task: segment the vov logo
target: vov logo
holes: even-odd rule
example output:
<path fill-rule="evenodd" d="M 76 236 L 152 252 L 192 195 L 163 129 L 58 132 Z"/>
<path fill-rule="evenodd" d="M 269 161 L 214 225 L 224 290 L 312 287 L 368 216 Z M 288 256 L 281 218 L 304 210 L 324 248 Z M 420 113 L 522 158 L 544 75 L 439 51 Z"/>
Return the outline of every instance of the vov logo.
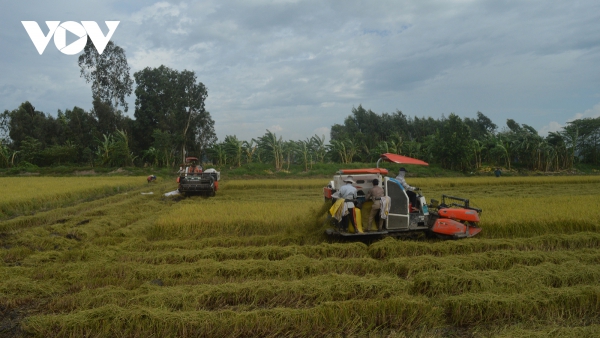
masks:
<path fill-rule="evenodd" d="M 49 31 L 47 35 L 44 34 L 36 21 L 21 21 L 38 52 L 41 56 L 53 35 L 54 37 L 54 42 L 57 49 L 64 54 L 69 55 L 73 55 L 77 54 L 83 50 L 87 42 L 88 35 L 93 43 L 99 54 L 102 54 L 105 48 L 117 27 L 120 21 L 104 21 L 109 30 L 105 37 L 98 24 L 93 21 L 81 21 L 81 24 L 73 21 L 68 21 L 61 23 L 58 21 L 45 21 Z M 67 30 L 80 38 L 67 46 L 66 40 Z"/>

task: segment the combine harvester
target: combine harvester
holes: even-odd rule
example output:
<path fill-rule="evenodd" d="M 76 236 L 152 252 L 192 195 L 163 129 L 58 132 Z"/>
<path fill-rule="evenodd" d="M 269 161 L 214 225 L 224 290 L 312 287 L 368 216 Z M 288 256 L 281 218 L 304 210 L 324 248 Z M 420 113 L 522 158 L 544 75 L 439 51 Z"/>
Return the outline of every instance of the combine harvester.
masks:
<path fill-rule="evenodd" d="M 411 205 L 407 194 L 403 186 L 395 178 L 387 177 L 388 169 L 378 168 L 381 160 L 398 164 L 429 165 L 424 161 L 400 155 L 384 153 L 377 162 L 377 168 L 340 170 L 323 190 L 325 200 L 334 203 L 339 195 L 335 194 L 350 175 L 355 182 L 353 186 L 357 189 L 358 195 L 355 205 L 358 233 L 351 224 L 347 230 L 338 228 L 339 222 L 333 218 L 336 228 L 326 229 L 326 234 L 332 237 L 364 239 L 388 236 L 398 237 L 421 233 L 444 239 L 457 239 L 471 237 L 482 231 L 478 225 L 481 209 L 471 207 L 468 199 L 446 195 L 442 195 L 441 202 L 433 199 L 428 205 L 424 196 L 419 191 L 415 191 L 416 195 L 417 205 Z M 363 232 L 361 212 L 361 206 L 367 206 L 362 213 L 370 214 L 370 203 L 365 203 L 365 197 L 373 187 L 372 183 L 373 179 L 378 179 L 380 185 L 384 190 L 385 196 L 389 196 L 391 201 L 388 215 L 386 220 L 385 218 L 382 231 Z"/>
<path fill-rule="evenodd" d="M 203 171 L 201 166 L 197 165 L 199 162 L 197 157 L 186 157 L 186 164 L 180 168 L 180 175 L 177 179 L 178 187 L 178 192 L 187 196 L 194 195 L 215 196 L 220 178 L 220 173 L 214 169 L 208 169 Z"/>

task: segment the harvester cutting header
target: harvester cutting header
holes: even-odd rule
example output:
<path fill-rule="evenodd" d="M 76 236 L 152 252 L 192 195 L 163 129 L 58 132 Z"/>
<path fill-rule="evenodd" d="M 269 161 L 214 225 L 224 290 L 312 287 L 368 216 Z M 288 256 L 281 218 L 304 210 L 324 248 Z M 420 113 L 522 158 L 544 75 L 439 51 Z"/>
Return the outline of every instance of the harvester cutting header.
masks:
<path fill-rule="evenodd" d="M 327 229 L 326 233 L 331 236 L 360 237 L 403 236 L 410 233 L 422 232 L 446 239 L 456 239 L 474 236 L 482 230 L 478 225 L 481 210 L 471 206 L 468 199 L 446 195 L 442 195 L 441 202 L 433 199 L 428 205 L 419 188 L 409 186 L 404 179 L 405 168 L 401 168 L 399 175 L 395 178 L 387 177 L 388 169 L 378 167 L 381 160 L 396 163 L 429 166 L 424 161 L 400 155 L 385 153 L 378 159 L 376 168 L 358 169 L 341 169 L 323 190 L 324 198 L 333 202 L 330 212 L 334 220 L 335 228 Z M 368 212 L 370 216 L 369 228 L 374 217 L 379 216 L 377 231 L 363 231 L 362 212 Z"/>

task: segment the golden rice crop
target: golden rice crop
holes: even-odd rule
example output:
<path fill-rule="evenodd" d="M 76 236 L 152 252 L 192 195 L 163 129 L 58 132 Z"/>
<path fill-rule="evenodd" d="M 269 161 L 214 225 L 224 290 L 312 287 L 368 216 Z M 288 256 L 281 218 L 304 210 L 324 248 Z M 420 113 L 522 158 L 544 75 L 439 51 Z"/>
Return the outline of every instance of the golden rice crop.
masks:
<path fill-rule="evenodd" d="M 325 187 L 329 181 L 328 179 L 258 179 L 254 180 L 234 180 L 223 182 L 222 186 L 224 190 L 253 190 L 276 189 L 297 189 L 301 190 L 306 189 L 319 189 Z"/>
<path fill-rule="evenodd" d="M 455 177 L 433 178 L 426 178 L 408 177 L 407 180 L 412 185 L 431 188 L 442 187 L 488 186 L 513 186 L 534 185 L 575 184 L 596 184 L 600 183 L 600 176 L 540 176 L 524 177 L 520 176 L 508 177 L 495 177 L 487 176 L 485 177 Z"/>
<path fill-rule="evenodd" d="M 315 212 L 320 209 L 323 201 L 317 200 L 299 201 L 291 199 L 279 201 L 244 201 L 236 202 L 227 200 L 209 199 L 200 204 L 186 204 L 178 207 L 158 219 L 155 224 L 150 230 L 149 239 L 190 238 L 201 238 L 220 235 L 237 236 L 268 235 L 276 233 L 293 233 L 314 227 L 317 220 Z"/>
<path fill-rule="evenodd" d="M 481 237 L 495 238 L 516 237 L 525 237 L 553 233 L 572 233 L 584 231 L 598 231 L 600 227 L 600 199 L 593 195 L 584 195 L 582 196 L 549 196 L 545 198 L 535 197 L 522 197 L 518 196 L 499 198 L 479 198 L 478 203 L 484 211 L 482 215 L 482 220 L 480 224 L 484 230 Z"/>
<path fill-rule="evenodd" d="M 23 213 L 29 211 L 50 208 L 62 205 L 94 195 L 105 195 L 126 190 L 145 183 L 145 177 L 132 177 L 116 176 L 112 177 L 98 176 L 96 177 L 24 177 L 20 178 L 8 177 L 0 177 L 0 191 L 4 192 L 0 196 L 0 219 L 9 216 Z"/>

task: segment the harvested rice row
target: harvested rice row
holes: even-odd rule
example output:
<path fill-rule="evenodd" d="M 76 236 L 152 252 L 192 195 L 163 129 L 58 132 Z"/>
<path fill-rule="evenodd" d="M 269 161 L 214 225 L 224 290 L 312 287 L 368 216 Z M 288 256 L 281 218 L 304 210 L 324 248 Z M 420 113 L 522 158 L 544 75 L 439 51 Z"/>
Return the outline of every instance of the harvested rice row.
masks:
<path fill-rule="evenodd" d="M 455 254 L 463 254 L 494 251 L 501 250 L 513 250 L 526 251 L 539 250 L 544 251 L 567 250 L 582 249 L 587 248 L 594 249 L 600 247 L 600 233 L 590 232 L 582 232 L 574 234 L 550 234 L 527 238 L 500 239 L 470 238 L 468 240 L 454 241 L 421 242 L 417 241 L 398 241 L 390 238 L 375 243 L 369 246 L 368 250 L 371 257 L 378 259 L 387 259 L 395 257 L 429 255 L 441 256 Z"/>
<path fill-rule="evenodd" d="M 301 255 L 293 256 L 280 261 L 260 260 L 233 260 L 220 262 L 212 260 L 201 260 L 194 263 L 154 265 L 135 263 L 108 262 L 102 259 L 91 259 L 83 266 L 77 263 L 68 264 L 47 262 L 42 268 L 37 263 L 25 261 L 20 269 L 32 278 L 75 290 L 94 289 L 112 285 L 127 288 L 135 288 L 159 278 L 165 286 L 209 284 L 220 284 L 230 282 L 254 281 L 264 279 L 275 279 L 285 281 L 291 281 L 331 274 L 346 274 L 358 276 L 380 275 L 397 276 L 403 278 L 412 278 L 422 272 L 457 268 L 467 271 L 496 270 L 507 270 L 516 265 L 536 266 L 545 263 L 561 264 L 567 262 L 580 262 L 584 264 L 600 264 L 600 252 L 581 250 L 565 252 L 525 252 L 499 251 L 480 254 L 446 256 L 442 257 L 428 256 L 399 258 L 386 261 L 381 261 L 368 258 L 329 258 L 317 260 Z M 54 271 L 60 268 L 60 276 Z"/>
<path fill-rule="evenodd" d="M 167 308 L 174 311 L 213 310 L 229 307 L 238 311 L 277 307 L 301 307 L 314 306 L 326 301 L 338 301 L 354 299 L 382 299 L 400 295 L 405 295 L 409 292 L 435 298 L 444 295 L 456 295 L 469 292 L 473 293 L 489 292 L 511 294 L 528 292 L 549 287 L 553 288 L 583 285 L 594 285 L 600 276 L 600 268 L 595 265 L 587 265 L 575 262 L 568 262 L 560 265 L 545 263 L 535 267 L 517 266 L 505 271 L 467 271 L 455 268 L 417 274 L 410 282 L 397 277 L 384 275 L 378 276 L 324 275 L 293 281 L 263 280 L 213 285 L 205 285 L 165 287 L 143 286 L 134 291 L 111 287 L 83 291 L 79 293 L 62 297 L 52 302 L 48 307 L 57 312 L 67 312 L 114 304 L 124 307 L 141 306 Z"/>
<path fill-rule="evenodd" d="M 198 250 L 212 248 L 229 248 L 244 247 L 267 246 L 279 246 L 302 245 L 307 243 L 305 234 L 297 234 L 293 235 L 283 234 L 276 234 L 274 235 L 259 235 L 239 237 L 227 236 L 219 236 L 197 239 L 157 240 L 149 241 L 143 238 L 138 239 L 124 243 L 120 247 L 125 250 L 145 252 L 174 250 L 178 249 L 187 250 Z"/>
<path fill-rule="evenodd" d="M 569 261 L 561 264 L 543 263 L 536 266 L 527 266 L 517 265 L 507 270 L 467 271 L 459 268 L 450 268 L 437 271 L 425 271 L 418 274 L 412 279 L 411 292 L 431 297 L 435 297 L 443 295 L 457 295 L 469 292 L 489 292 L 511 294 L 550 287 L 555 288 L 567 287 L 579 285 L 595 285 L 600 278 L 600 267 L 596 264 L 584 264 L 580 262 Z"/>
<path fill-rule="evenodd" d="M 592 232 L 586 232 L 577 234 L 548 234 L 530 238 L 496 239 L 471 238 L 467 240 L 457 241 L 430 241 L 396 240 L 389 238 L 376 242 L 366 247 L 369 256 L 378 259 L 385 259 L 405 256 L 463 254 L 499 250 L 517 250 L 524 251 L 539 250 L 543 251 L 568 250 L 583 248 L 596 248 L 600 246 L 600 234 Z M 259 256 L 275 255 L 273 253 L 267 254 L 258 253 L 260 247 L 265 247 L 265 251 L 279 250 L 283 253 L 277 255 L 285 256 L 290 250 L 287 246 L 304 246 L 313 243 L 307 236 L 302 234 L 294 235 L 281 234 L 277 235 L 263 236 L 258 235 L 239 237 L 220 236 L 190 240 L 169 240 L 155 241 L 139 240 L 127 242 L 120 246 L 123 249 L 132 252 L 143 252 L 181 250 L 215 250 L 213 259 L 224 260 L 231 255 L 237 256 L 240 260 L 244 255 L 244 248 L 248 247 L 252 253 L 247 257 L 252 258 Z M 331 244 L 342 247 L 348 246 L 349 243 Z M 319 247 L 328 245 L 324 243 L 314 244 Z M 303 252 L 308 256 L 314 257 L 314 255 Z M 226 252 L 231 249 L 231 254 Z"/>
<path fill-rule="evenodd" d="M 555 323 L 559 321 L 570 321 L 597 320 L 600 309 L 600 286 L 580 286 L 564 288 L 545 288 L 526 293 L 513 294 L 491 293 L 466 293 L 461 295 L 448 297 L 442 302 L 449 323 L 453 325 L 465 326 L 491 324 L 525 322 L 547 320 Z"/>
<path fill-rule="evenodd" d="M 540 338 L 565 338 L 600 337 L 600 325 L 594 324 L 595 325 L 583 326 L 559 326 L 551 325 L 540 327 L 540 325 L 534 328 L 523 328 L 521 324 L 517 327 L 511 327 L 501 330 L 493 336 L 497 338 L 512 338 L 517 337 Z"/>
<path fill-rule="evenodd" d="M 74 216 L 83 214 L 92 209 L 104 208 L 110 210 L 116 205 L 123 203 L 131 203 L 132 194 L 137 197 L 135 194 L 148 189 L 144 185 L 142 188 L 123 193 L 122 191 L 107 197 L 103 196 L 94 196 L 101 198 L 77 204 L 69 207 L 64 207 L 42 212 L 29 216 L 22 216 L 0 222 L 0 232 L 4 232 L 15 231 L 31 227 L 49 225 L 66 221 Z"/>
<path fill-rule="evenodd" d="M 462 255 L 432 256 L 426 256 L 399 258 L 388 260 L 389 265 L 384 265 L 386 269 L 393 270 L 396 275 L 404 277 L 411 278 L 417 274 L 428 271 L 435 271 L 456 268 L 472 272 L 491 270 L 508 270 L 512 268 L 516 265 L 535 266 L 546 263 L 561 264 L 568 262 L 579 262 L 590 265 L 600 263 L 600 251 L 589 249 L 581 249 L 583 250 L 563 251 L 495 251 Z"/>
<path fill-rule="evenodd" d="M 172 249 L 168 251 L 158 253 L 150 254 L 146 252 L 125 252 L 118 261 L 125 262 L 135 262 L 147 264 L 167 264 L 190 263 L 205 259 L 210 259 L 218 261 L 254 259 L 263 260 L 281 260 L 296 255 L 304 255 L 310 258 L 316 259 L 329 258 L 333 257 L 338 258 L 365 258 L 369 257 L 366 244 L 358 242 L 353 243 L 337 243 L 329 244 L 325 243 L 317 245 L 299 245 L 279 246 L 269 245 L 257 247 L 239 247 L 228 248 L 216 247 L 197 250 L 190 250 Z"/>
<path fill-rule="evenodd" d="M 91 336 L 114 337 L 274 337 L 282 336 L 291 337 L 324 336 L 355 336 L 378 331 L 392 329 L 402 331 L 413 330 L 422 327 L 438 327 L 443 320 L 441 309 L 428 303 L 425 299 L 410 297 L 393 297 L 388 299 L 329 302 L 309 309 L 288 309 L 282 308 L 244 312 L 222 311 L 179 311 L 173 312 L 159 308 L 139 308 L 127 309 L 114 305 L 109 305 L 89 310 L 59 315 L 37 315 L 26 318 L 22 325 L 25 332 L 35 337 L 86 337 Z"/>
<path fill-rule="evenodd" d="M 246 311 L 277 307 L 298 308 L 313 307 L 325 302 L 367 299 L 384 299 L 399 295 L 408 296 L 409 282 L 394 276 L 371 276 L 361 277 L 349 275 L 337 275 L 333 274 L 313 277 L 302 280 L 289 281 L 269 280 L 250 281 L 243 283 L 229 283 L 217 285 L 203 285 L 164 287 L 148 284 L 132 290 L 110 286 L 93 290 L 85 289 L 78 293 L 55 298 L 46 307 L 54 313 L 61 313 L 86 310 L 112 304 L 127 308 L 143 307 L 168 309 L 172 311 L 189 311 L 230 309 L 237 311 Z"/>
<path fill-rule="evenodd" d="M 229 260 L 256 259 L 281 260 L 298 254 L 317 259 L 335 257 L 339 258 L 364 257 L 370 257 L 378 259 L 388 259 L 396 257 L 430 255 L 438 256 L 507 250 L 529 251 L 536 250 L 545 251 L 568 250 L 600 247 L 600 233 L 580 233 L 572 235 L 547 235 L 526 239 L 508 239 L 502 240 L 480 239 L 475 238 L 464 241 L 431 241 L 427 242 L 409 241 L 399 241 L 392 239 L 383 240 L 367 246 L 359 242 L 310 245 L 271 245 L 268 241 L 264 246 L 226 247 L 212 247 L 206 246 L 206 242 L 200 243 L 190 243 L 191 249 L 176 248 L 165 246 L 161 248 L 166 252 L 155 254 L 148 254 L 145 250 L 141 252 L 128 252 L 122 256 L 121 261 L 125 262 L 129 261 L 152 264 L 164 264 L 189 263 L 204 259 L 213 259 L 219 261 Z"/>

